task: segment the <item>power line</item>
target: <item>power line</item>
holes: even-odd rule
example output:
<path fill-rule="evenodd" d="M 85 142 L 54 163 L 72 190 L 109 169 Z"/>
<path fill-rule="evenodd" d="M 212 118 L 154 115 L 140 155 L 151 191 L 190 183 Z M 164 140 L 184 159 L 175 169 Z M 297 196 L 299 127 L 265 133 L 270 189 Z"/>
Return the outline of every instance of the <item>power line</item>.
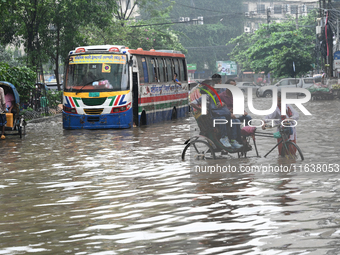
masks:
<path fill-rule="evenodd" d="M 176 3 L 176 5 L 178 5 L 189 8 L 199 10 L 214 12 L 222 13 L 227 14 L 233 14 L 229 12 L 224 12 L 215 10 L 205 9 L 191 6 L 183 5 L 185 4 Z"/>
<path fill-rule="evenodd" d="M 215 46 L 202 46 L 192 47 L 188 47 L 182 46 L 186 49 L 199 49 L 214 48 L 221 48 L 232 47 L 228 45 L 229 46 L 225 45 L 217 45 Z"/>

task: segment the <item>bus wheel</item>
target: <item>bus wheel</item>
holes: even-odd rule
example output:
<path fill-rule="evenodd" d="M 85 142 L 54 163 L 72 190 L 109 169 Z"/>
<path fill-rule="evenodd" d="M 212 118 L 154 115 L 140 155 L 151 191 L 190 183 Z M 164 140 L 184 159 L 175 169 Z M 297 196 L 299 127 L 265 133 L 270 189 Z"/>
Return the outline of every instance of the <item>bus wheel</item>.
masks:
<path fill-rule="evenodd" d="M 172 111 L 171 120 L 173 120 L 177 119 L 177 111 L 175 107 L 174 107 Z"/>
<path fill-rule="evenodd" d="M 140 125 L 146 125 L 146 113 L 143 109 L 140 119 Z"/>

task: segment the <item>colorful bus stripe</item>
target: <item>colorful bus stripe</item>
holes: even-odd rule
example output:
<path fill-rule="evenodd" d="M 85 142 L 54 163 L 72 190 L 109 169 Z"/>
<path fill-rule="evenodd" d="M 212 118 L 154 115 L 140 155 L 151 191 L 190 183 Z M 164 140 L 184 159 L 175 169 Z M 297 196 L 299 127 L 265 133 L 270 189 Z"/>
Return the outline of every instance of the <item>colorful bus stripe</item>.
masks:
<path fill-rule="evenodd" d="M 188 93 L 182 93 L 180 94 L 166 95 L 162 95 L 158 96 L 148 97 L 140 98 L 139 100 L 139 104 L 151 103 L 163 101 L 170 101 L 186 98 L 187 100 L 188 96 Z"/>
<path fill-rule="evenodd" d="M 83 100 L 82 99 L 77 97 L 73 97 L 73 100 L 77 107 L 79 107 L 79 105 L 77 101 L 79 100 Z"/>
<path fill-rule="evenodd" d="M 74 109 L 76 107 L 73 101 L 72 97 L 69 97 L 69 100 L 71 104 L 73 107 Z"/>
<path fill-rule="evenodd" d="M 118 95 L 116 100 L 115 101 L 114 106 L 117 106 L 119 102 L 121 95 Z"/>
<path fill-rule="evenodd" d="M 122 91 L 106 92 L 99 92 L 99 96 L 97 97 L 113 97 L 113 96 L 129 94 L 130 92 L 130 90 L 124 90 L 126 91 Z M 73 92 L 64 92 L 64 96 L 70 97 L 85 98 L 89 98 L 89 93 L 92 93 L 90 92 L 79 92 L 81 93 Z"/>
<path fill-rule="evenodd" d="M 107 97 L 112 100 L 110 101 L 109 106 L 113 106 L 113 104 L 115 100 L 116 96 L 112 96 L 114 97 Z"/>

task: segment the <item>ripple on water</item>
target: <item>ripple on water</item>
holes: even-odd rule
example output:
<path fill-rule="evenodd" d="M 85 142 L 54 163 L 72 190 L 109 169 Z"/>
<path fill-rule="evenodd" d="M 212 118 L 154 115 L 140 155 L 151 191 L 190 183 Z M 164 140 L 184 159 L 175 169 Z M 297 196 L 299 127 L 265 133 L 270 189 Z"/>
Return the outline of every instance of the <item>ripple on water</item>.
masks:
<path fill-rule="evenodd" d="M 196 254 L 310 254 L 336 254 L 339 236 L 340 182 L 337 175 L 280 174 L 266 175 L 259 173 L 230 173 L 214 174 L 190 172 L 191 162 L 181 162 L 181 152 L 184 142 L 190 135 L 190 119 L 158 124 L 147 127 L 125 130 L 62 130 L 60 121 L 51 127 L 47 124 L 30 125 L 27 136 L 21 141 L 15 138 L 0 148 L 2 166 L 0 184 L 1 209 L 0 222 L 0 254 L 23 254 L 27 253 L 56 254 Z M 312 102 L 307 106 L 311 108 L 313 127 L 309 125 L 310 119 L 301 115 L 298 142 L 306 158 L 305 163 L 336 163 L 339 155 L 337 148 L 340 141 L 337 124 L 329 119 L 338 120 L 338 111 L 329 112 L 340 104 L 334 101 L 332 108 L 324 108 L 321 103 Z M 300 164 L 279 159 L 275 150 L 266 158 L 256 158 L 238 159 L 235 155 L 216 160 L 213 164 L 241 166 L 251 166 L 263 164 L 283 165 Z M 258 150 L 262 156 L 274 145 L 275 140 L 258 138 Z M 270 100 L 255 98 L 255 103 L 266 107 Z M 319 118 L 328 118 L 328 129 L 319 123 Z M 209 165 L 204 162 L 199 165 Z"/>

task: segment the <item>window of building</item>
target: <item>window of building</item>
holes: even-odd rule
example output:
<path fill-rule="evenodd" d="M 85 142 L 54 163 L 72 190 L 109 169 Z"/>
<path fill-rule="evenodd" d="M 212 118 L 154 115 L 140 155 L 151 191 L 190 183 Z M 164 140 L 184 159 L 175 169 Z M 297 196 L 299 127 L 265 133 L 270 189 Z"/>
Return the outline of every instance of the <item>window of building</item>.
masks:
<path fill-rule="evenodd" d="M 312 5 L 307 5 L 307 13 L 310 13 L 314 8 L 314 6 Z"/>
<path fill-rule="evenodd" d="M 249 12 L 249 5 L 247 4 L 243 4 L 243 10 L 244 14 L 245 12 Z"/>
<path fill-rule="evenodd" d="M 280 5 L 274 5 L 274 14 L 282 14 L 282 6 Z"/>
<path fill-rule="evenodd" d="M 298 12 L 298 5 L 291 5 L 291 14 L 297 14 Z"/>
<path fill-rule="evenodd" d="M 263 4 L 257 4 L 257 13 L 260 14 L 265 14 L 265 5 Z"/>

